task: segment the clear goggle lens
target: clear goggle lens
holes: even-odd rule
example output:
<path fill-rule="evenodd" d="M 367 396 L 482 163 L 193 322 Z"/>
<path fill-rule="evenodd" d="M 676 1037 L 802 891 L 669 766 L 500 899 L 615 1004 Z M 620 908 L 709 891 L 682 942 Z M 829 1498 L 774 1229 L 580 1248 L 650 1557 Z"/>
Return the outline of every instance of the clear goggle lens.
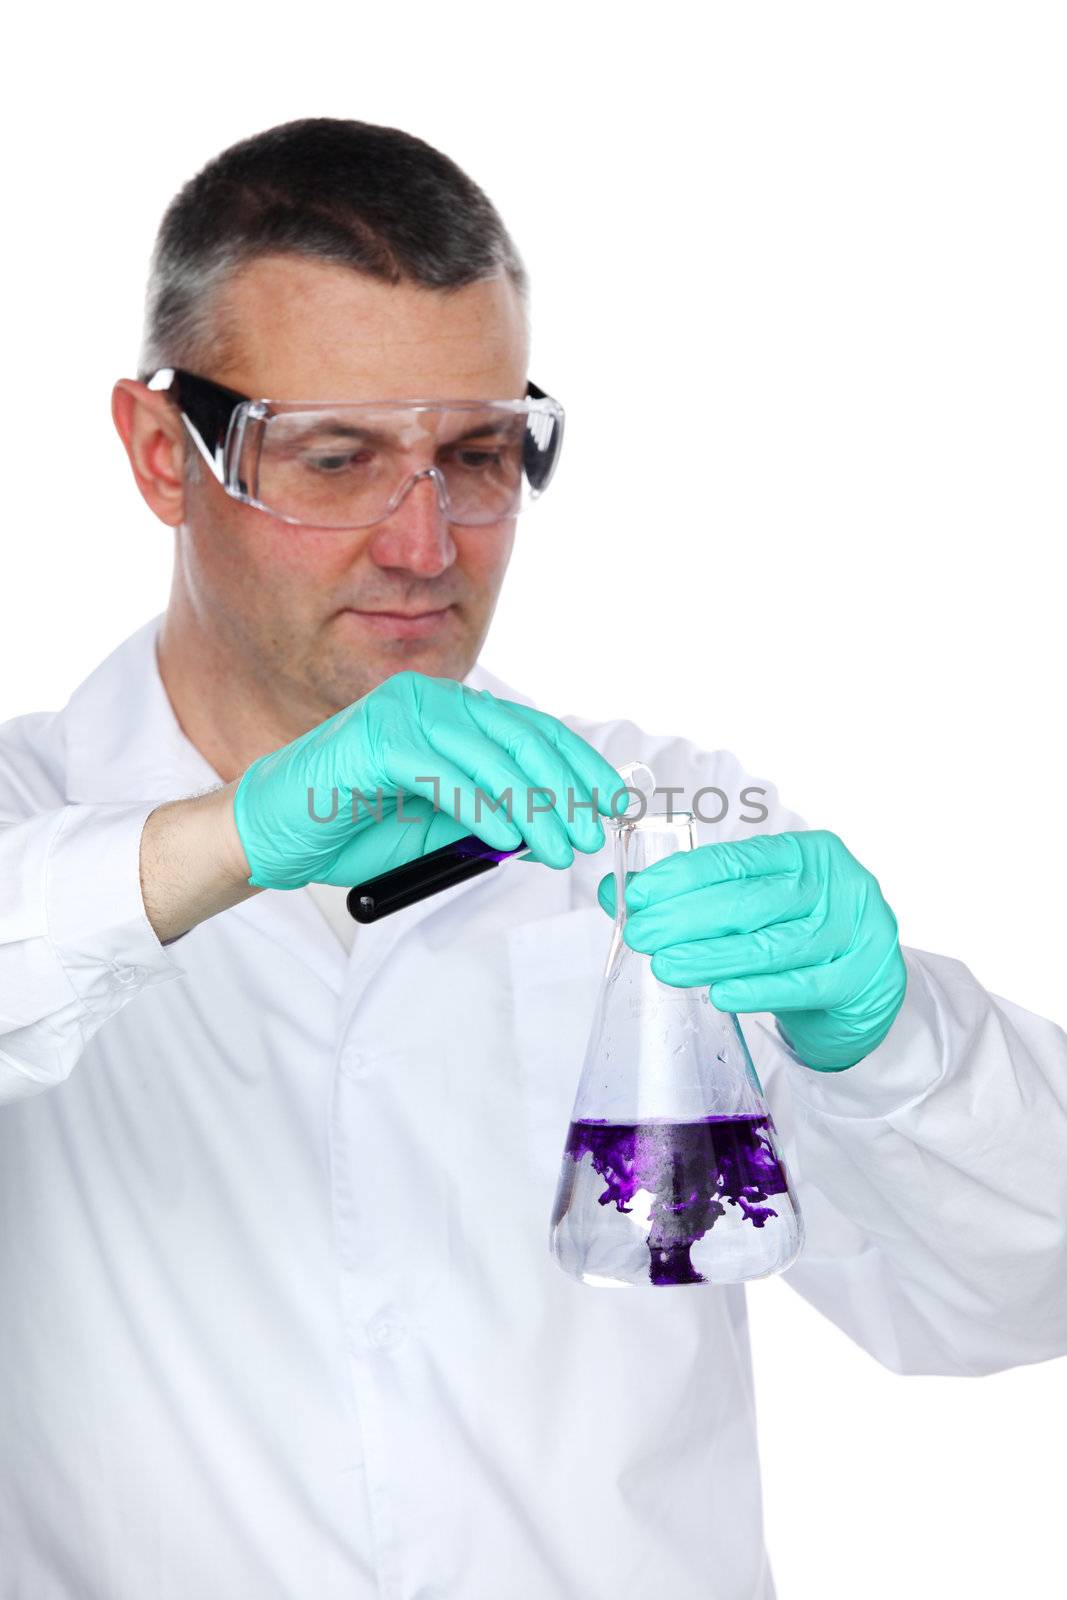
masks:
<path fill-rule="evenodd" d="M 426 476 L 434 482 L 443 514 L 453 523 L 486 526 L 519 512 L 545 489 L 554 469 L 562 434 L 563 410 L 548 398 L 490 404 L 478 403 L 280 407 L 256 401 L 236 409 L 225 448 L 225 481 L 228 492 L 285 520 L 322 527 L 370 526 L 393 512 L 414 480 Z"/>

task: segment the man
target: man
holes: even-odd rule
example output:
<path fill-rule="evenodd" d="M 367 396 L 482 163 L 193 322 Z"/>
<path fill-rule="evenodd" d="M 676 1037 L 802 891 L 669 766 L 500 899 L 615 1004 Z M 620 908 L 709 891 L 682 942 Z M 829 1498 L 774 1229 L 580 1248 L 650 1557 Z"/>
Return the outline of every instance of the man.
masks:
<path fill-rule="evenodd" d="M 622 762 L 646 760 L 663 788 L 722 791 L 726 814 L 701 824 L 701 848 L 635 877 L 627 936 L 663 977 L 740 1012 L 808 1225 L 806 1247 L 787 1280 L 880 1361 L 898 1372 L 981 1373 L 1067 1350 L 1065 1035 L 1055 1026 L 987 993 L 958 961 L 901 949 L 878 884 L 833 835 L 812 832 L 726 753 L 543 711 L 477 662 L 508 561 L 521 497 L 548 485 L 561 417 L 528 378 L 524 269 L 486 196 L 444 156 L 397 130 L 315 119 L 272 130 L 218 156 L 171 204 L 156 244 L 140 378 L 117 384 L 113 411 L 141 494 L 176 537 L 169 605 L 100 666 L 60 713 L 19 717 L 0 737 L 3 942 L 0 946 L 0 1595 L 46 1600 L 438 1598 L 590 1600 L 651 1584 L 674 1600 L 765 1600 L 774 1593 L 762 1541 L 751 1374 L 741 1285 L 609 1295 L 565 1277 L 546 1250 L 548 1213 L 610 924 L 603 823 Z M 534 862 L 505 866 L 358 930 L 345 909 L 346 887 L 475 830 L 496 849 L 529 844 Z M 348 801 L 384 794 L 380 819 Z M 515 810 L 476 810 L 479 791 Z"/>

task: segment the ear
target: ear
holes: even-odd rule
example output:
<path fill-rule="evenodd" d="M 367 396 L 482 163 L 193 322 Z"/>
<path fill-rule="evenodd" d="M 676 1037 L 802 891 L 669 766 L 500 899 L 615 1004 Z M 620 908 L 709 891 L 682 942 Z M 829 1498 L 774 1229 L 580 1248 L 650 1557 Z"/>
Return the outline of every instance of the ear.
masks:
<path fill-rule="evenodd" d="M 184 476 L 185 451 L 188 446 L 177 412 L 167 397 L 134 380 L 121 379 L 115 385 L 112 395 L 112 417 L 127 454 L 138 489 L 151 510 L 166 526 L 178 526 L 184 519 L 186 486 Z"/>

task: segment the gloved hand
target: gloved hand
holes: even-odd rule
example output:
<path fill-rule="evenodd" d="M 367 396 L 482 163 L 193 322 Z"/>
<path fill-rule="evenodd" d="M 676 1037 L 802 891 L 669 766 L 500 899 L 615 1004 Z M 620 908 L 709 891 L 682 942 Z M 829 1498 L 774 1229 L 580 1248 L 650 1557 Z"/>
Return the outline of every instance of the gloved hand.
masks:
<path fill-rule="evenodd" d="M 241 777 L 232 801 L 236 826 L 256 887 L 291 889 L 314 882 L 353 885 L 471 833 L 501 851 L 529 845 L 534 858 L 557 869 L 570 866 L 576 850 L 595 852 L 605 840 L 596 812 L 610 813 L 612 795 L 622 787 L 621 777 L 599 753 L 552 716 L 446 679 L 404 670 L 291 743 L 254 761 Z M 527 791 L 547 787 L 556 796 L 553 809 L 528 815 Z M 483 800 L 476 816 L 475 788 L 496 801 L 512 790 L 512 820 Z M 549 797 L 533 794 L 533 808 L 546 805 Z M 353 818 L 353 790 L 366 798 L 358 801 Z M 597 811 L 587 807 L 596 787 Z M 375 815 L 380 789 L 382 821 Z"/>
<path fill-rule="evenodd" d="M 898 942 L 896 921 L 874 878 L 830 831 L 754 835 L 750 840 L 707 845 L 663 859 L 632 875 L 626 890 L 625 942 L 651 957 L 654 976 L 678 987 L 708 984 L 711 1002 L 724 1012 L 773 1012 L 783 1037 L 804 1063 L 818 1071 L 839 1071 L 857 1063 L 884 1039 L 905 997 L 906 970 Z M 598 886 L 600 904 L 613 916 L 615 911 L 614 879 L 609 875 Z"/>

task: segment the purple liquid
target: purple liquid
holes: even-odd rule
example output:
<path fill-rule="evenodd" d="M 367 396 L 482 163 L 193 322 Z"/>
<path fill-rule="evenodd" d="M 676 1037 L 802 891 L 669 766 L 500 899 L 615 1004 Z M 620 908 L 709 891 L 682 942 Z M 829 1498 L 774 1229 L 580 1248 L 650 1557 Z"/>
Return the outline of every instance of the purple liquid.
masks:
<path fill-rule="evenodd" d="M 498 864 L 529 848 L 526 843 L 504 850 L 492 848 L 476 836 L 471 835 L 460 839 L 442 848 L 442 855 L 446 851 L 458 859 L 473 859 L 489 861 Z"/>
<path fill-rule="evenodd" d="M 585 1119 L 571 1123 L 564 1154 L 577 1163 L 588 1153 L 607 1186 L 598 1203 L 614 1203 L 620 1212 L 627 1212 L 636 1193 L 642 1189 L 653 1195 L 647 1244 L 650 1254 L 650 1280 L 655 1286 L 705 1282 L 690 1260 L 690 1250 L 725 1213 L 725 1203 L 739 1207 L 745 1219 L 758 1229 L 779 1213 L 763 1203 L 772 1195 L 787 1193 L 787 1178 L 772 1145 L 768 1116 L 711 1117 L 695 1122 L 647 1121 L 632 1125 Z"/>

